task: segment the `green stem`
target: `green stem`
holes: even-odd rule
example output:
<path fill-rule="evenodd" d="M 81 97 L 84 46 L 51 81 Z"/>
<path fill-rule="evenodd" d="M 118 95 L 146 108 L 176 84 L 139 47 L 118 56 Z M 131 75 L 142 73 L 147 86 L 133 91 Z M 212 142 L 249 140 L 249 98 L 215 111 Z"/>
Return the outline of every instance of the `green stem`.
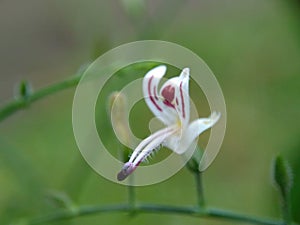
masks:
<path fill-rule="evenodd" d="M 52 213 L 50 213 L 47 215 L 33 219 L 24 224 L 29 225 L 34 225 L 47 223 L 51 222 L 55 222 L 72 219 L 74 218 L 92 214 L 96 214 L 108 212 L 120 212 L 125 211 L 125 213 L 129 209 L 127 205 L 103 206 L 93 205 L 95 206 L 82 206 L 78 208 L 69 209 L 65 209 Z"/>
<path fill-rule="evenodd" d="M 197 198 L 198 207 L 201 209 L 204 208 L 205 204 L 204 197 L 203 188 L 202 177 L 202 173 L 200 172 L 194 172 L 195 180 L 196 184 Z"/>
<path fill-rule="evenodd" d="M 233 221 L 240 222 L 264 225 L 284 225 L 284 221 L 264 219 L 246 215 L 238 214 L 234 212 L 227 211 L 219 209 L 208 208 L 206 209 L 201 209 L 193 207 L 179 207 L 163 205 L 141 204 L 134 207 L 135 213 L 155 213 L 174 214 L 178 214 L 191 216 L 203 218 L 218 218 L 225 219 Z M 24 224 L 28 225 L 34 225 L 71 219 L 78 217 L 89 215 L 104 213 L 121 212 L 127 212 L 131 214 L 132 210 L 131 206 L 126 204 L 127 205 L 120 205 L 102 206 L 98 205 L 84 206 L 67 210 L 67 209 L 60 210 L 44 216 L 37 218 L 31 220 Z"/>
<path fill-rule="evenodd" d="M 32 103 L 36 101 L 52 94 L 68 88 L 76 86 L 79 82 L 81 77 L 77 75 L 58 83 L 51 85 L 32 93 L 25 97 L 20 97 L 14 100 L 13 100 L 5 105 L 0 109 L 0 122 L 2 121 L 17 111 L 25 108 Z"/>
<path fill-rule="evenodd" d="M 290 207 L 290 197 L 288 193 L 288 196 L 283 197 L 282 203 L 281 206 L 283 220 L 285 221 L 285 225 L 290 225 L 292 223 L 292 219 Z"/>
<path fill-rule="evenodd" d="M 2 121 L 14 113 L 29 106 L 30 104 L 34 102 L 50 95 L 69 88 L 71 87 L 75 87 L 79 82 L 88 65 L 84 65 L 76 74 L 65 80 L 52 85 L 50 85 L 46 87 L 31 93 L 29 93 L 25 96 L 18 96 L 18 98 L 12 100 L 5 105 L 1 107 L 0 108 L 0 122 Z M 147 69 L 156 65 L 157 65 L 157 63 L 149 62 L 147 63 L 134 65 L 131 69 L 135 70 L 135 71 Z M 129 73 L 129 69 L 125 70 L 124 69 L 124 73 Z"/>
<path fill-rule="evenodd" d="M 256 224 L 275 225 L 284 225 L 284 223 L 283 221 L 266 219 L 259 218 L 247 215 L 240 214 L 233 212 L 232 212 L 225 210 L 212 208 L 207 210 L 209 217 L 216 218 L 233 219 L 233 220 L 242 222 Z"/>

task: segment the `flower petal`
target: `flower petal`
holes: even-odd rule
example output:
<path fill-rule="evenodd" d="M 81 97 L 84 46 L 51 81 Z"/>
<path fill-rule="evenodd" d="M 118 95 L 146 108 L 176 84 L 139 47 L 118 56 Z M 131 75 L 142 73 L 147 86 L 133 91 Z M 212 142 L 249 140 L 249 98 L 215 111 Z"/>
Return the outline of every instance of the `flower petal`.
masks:
<path fill-rule="evenodd" d="M 159 118 L 164 124 L 169 125 L 174 124 L 176 121 L 176 111 L 173 109 L 166 106 L 163 102 L 163 101 L 162 97 L 158 95 L 158 85 L 161 79 L 165 74 L 167 69 L 165 65 L 161 65 L 161 66 L 156 67 L 148 72 L 145 76 L 143 80 L 143 91 L 146 103 L 155 116 Z"/>
<path fill-rule="evenodd" d="M 170 138 L 167 139 L 166 146 L 178 154 L 181 154 L 185 152 L 189 147 L 194 140 L 202 133 L 206 130 L 212 127 L 219 119 L 221 114 L 219 113 L 213 112 L 209 118 L 201 118 L 194 121 L 184 130 L 180 133 L 183 135 L 179 138 L 177 138 L 181 140 L 176 143 L 174 137 Z"/>
<path fill-rule="evenodd" d="M 147 158 L 153 151 L 154 150 L 159 146 L 169 137 L 175 132 L 175 129 L 171 129 L 166 132 L 164 132 L 159 134 L 158 135 L 159 131 L 153 134 L 157 136 L 140 152 L 137 156 L 133 162 L 134 165 L 137 166 Z"/>
<path fill-rule="evenodd" d="M 178 117 L 179 117 L 182 126 L 184 126 L 184 127 L 188 124 L 190 115 L 189 82 L 189 68 L 184 68 L 181 73 L 179 77 L 175 77 L 168 80 L 162 87 L 160 91 L 160 95 L 162 96 L 164 105 L 167 107 L 175 109 Z"/>
<path fill-rule="evenodd" d="M 151 135 L 140 143 L 134 151 L 130 158 L 130 160 L 126 163 L 124 165 L 121 171 L 118 173 L 117 178 L 120 181 L 124 180 L 127 177 L 137 168 L 139 164 L 145 160 L 153 151 L 156 148 L 163 143 L 165 139 L 172 135 L 176 130 L 175 131 L 175 126 L 171 126 L 158 131 Z"/>
<path fill-rule="evenodd" d="M 132 154 L 129 160 L 129 162 L 133 162 L 140 153 L 148 144 L 152 142 L 160 136 L 162 136 L 174 130 L 175 126 L 172 126 L 165 128 L 158 131 L 152 134 L 141 142 L 140 143 L 135 149 Z"/>
<path fill-rule="evenodd" d="M 189 123 L 190 115 L 190 107 L 189 88 L 189 78 L 190 72 L 189 68 L 184 68 L 182 72 L 179 77 L 180 82 L 179 86 L 178 99 L 177 110 L 179 113 L 180 111 L 181 121 L 185 127 Z"/>

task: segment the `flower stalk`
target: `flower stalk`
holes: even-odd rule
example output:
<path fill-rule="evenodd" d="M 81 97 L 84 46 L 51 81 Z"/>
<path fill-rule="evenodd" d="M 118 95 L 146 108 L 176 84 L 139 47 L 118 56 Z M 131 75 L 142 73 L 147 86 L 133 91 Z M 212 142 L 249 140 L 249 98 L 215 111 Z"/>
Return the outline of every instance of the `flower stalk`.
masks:
<path fill-rule="evenodd" d="M 204 194 L 202 177 L 203 173 L 199 171 L 199 165 L 201 158 L 203 154 L 203 150 L 198 146 L 195 151 L 193 155 L 189 161 L 187 162 L 186 166 L 188 169 L 193 175 L 195 180 L 196 188 L 197 202 L 197 206 L 200 208 L 198 209 L 203 209 L 205 206 Z"/>

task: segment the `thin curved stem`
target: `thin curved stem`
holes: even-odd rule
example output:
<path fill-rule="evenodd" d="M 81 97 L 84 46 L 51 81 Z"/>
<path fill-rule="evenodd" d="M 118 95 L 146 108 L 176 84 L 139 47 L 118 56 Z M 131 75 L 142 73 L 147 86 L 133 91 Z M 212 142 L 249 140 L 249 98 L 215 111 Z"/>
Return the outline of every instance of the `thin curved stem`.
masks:
<path fill-rule="evenodd" d="M 205 207 L 205 203 L 203 189 L 202 177 L 202 173 L 200 172 L 194 172 L 195 181 L 196 183 L 197 199 L 198 207 L 203 208 Z"/>
<path fill-rule="evenodd" d="M 233 221 L 256 224 L 261 225 L 284 225 L 284 222 L 279 220 L 273 220 L 255 217 L 246 215 L 238 214 L 234 212 L 211 208 L 204 209 L 200 209 L 197 207 L 181 207 L 162 205 L 145 204 L 135 205 L 134 210 L 135 213 L 155 213 L 174 214 L 178 214 L 197 217 L 204 218 L 218 218 L 225 219 Z M 30 220 L 24 224 L 29 225 L 34 225 L 65 220 L 72 219 L 78 217 L 95 214 L 105 213 L 120 212 L 126 212 L 131 213 L 133 209 L 131 205 L 127 204 L 123 205 L 119 205 L 103 206 L 100 205 L 82 206 L 75 208 L 59 210 L 50 214 Z"/>
<path fill-rule="evenodd" d="M 7 118 L 14 113 L 27 107 L 32 103 L 50 95 L 69 88 L 71 87 L 75 87 L 79 82 L 83 74 L 86 70 L 87 69 L 89 64 L 82 66 L 79 71 L 69 78 L 60 82 L 53 84 L 39 90 L 29 93 L 24 97 L 23 96 L 19 96 L 1 107 L 0 108 L 0 122 Z M 156 65 L 157 65 L 157 63 L 149 62 L 148 63 L 142 64 L 137 64 L 132 66 L 132 69 L 137 70 L 141 70 L 147 69 Z M 123 73 L 128 73 L 129 69 L 124 69 Z"/>
<path fill-rule="evenodd" d="M 17 99 L 13 100 L 5 105 L 0 109 L 0 122 L 2 121 L 17 111 L 18 111 L 27 107 L 32 103 L 38 100 L 47 96 L 68 88 L 76 86 L 79 83 L 81 76 L 77 75 L 55 84 L 51 85 L 32 93 L 25 97 L 18 97 Z"/>

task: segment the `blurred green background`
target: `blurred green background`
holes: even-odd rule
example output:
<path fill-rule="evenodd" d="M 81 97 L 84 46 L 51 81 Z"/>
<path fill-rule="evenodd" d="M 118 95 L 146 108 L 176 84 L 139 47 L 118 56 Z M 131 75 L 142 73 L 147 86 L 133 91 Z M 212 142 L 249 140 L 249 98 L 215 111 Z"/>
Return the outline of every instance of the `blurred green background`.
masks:
<path fill-rule="evenodd" d="M 30 80 L 34 89 L 38 89 L 49 84 L 57 82 L 75 73 L 81 65 L 92 61 L 106 51 L 123 43 L 145 39 L 156 39 L 174 42 L 189 48 L 203 58 L 215 74 L 223 90 L 227 106 L 228 116 L 227 133 L 220 153 L 204 175 L 205 196 L 207 204 L 245 213 L 276 218 L 280 218 L 279 198 L 270 178 L 272 158 L 279 153 L 289 160 L 294 170 L 293 211 L 296 220 L 300 222 L 300 129 L 299 125 L 300 103 L 300 1 L 271 0 L 267 1 L 253 0 L 154 1 L 130 0 L 103 1 L 93 0 L 82 1 L 76 0 L 30 0 L 26 1 L 2 0 L 0 4 L 0 66 L 1 70 L 0 101 L 2 106 L 13 97 L 16 85 L 22 80 Z M 0 224 L 8 224 L 19 219 L 44 214 L 57 208 L 46 196 L 55 191 L 66 193 L 77 204 L 107 204 L 125 202 L 127 188 L 108 181 L 96 174 L 85 162 L 77 149 L 72 130 L 71 111 L 74 87 L 46 98 L 15 114 L 0 124 Z M 177 175 L 162 183 L 137 189 L 138 202 L 146 202 L 179 205 L 196 203 L 193 176 L 183 168 Z M 83 217 L 58 224 L 165 224 L 241 224 L 218 220 L 193 218 L 185 216 L 148 214 L 130 217 L 126 214 L 104 214 Z M 145 105 L 141 105 L 136 113 L 149 112 Z M 109 121 L 104 112 L 98 120 Z M 141 126 L 140 138 L 147 134 Z"/>

